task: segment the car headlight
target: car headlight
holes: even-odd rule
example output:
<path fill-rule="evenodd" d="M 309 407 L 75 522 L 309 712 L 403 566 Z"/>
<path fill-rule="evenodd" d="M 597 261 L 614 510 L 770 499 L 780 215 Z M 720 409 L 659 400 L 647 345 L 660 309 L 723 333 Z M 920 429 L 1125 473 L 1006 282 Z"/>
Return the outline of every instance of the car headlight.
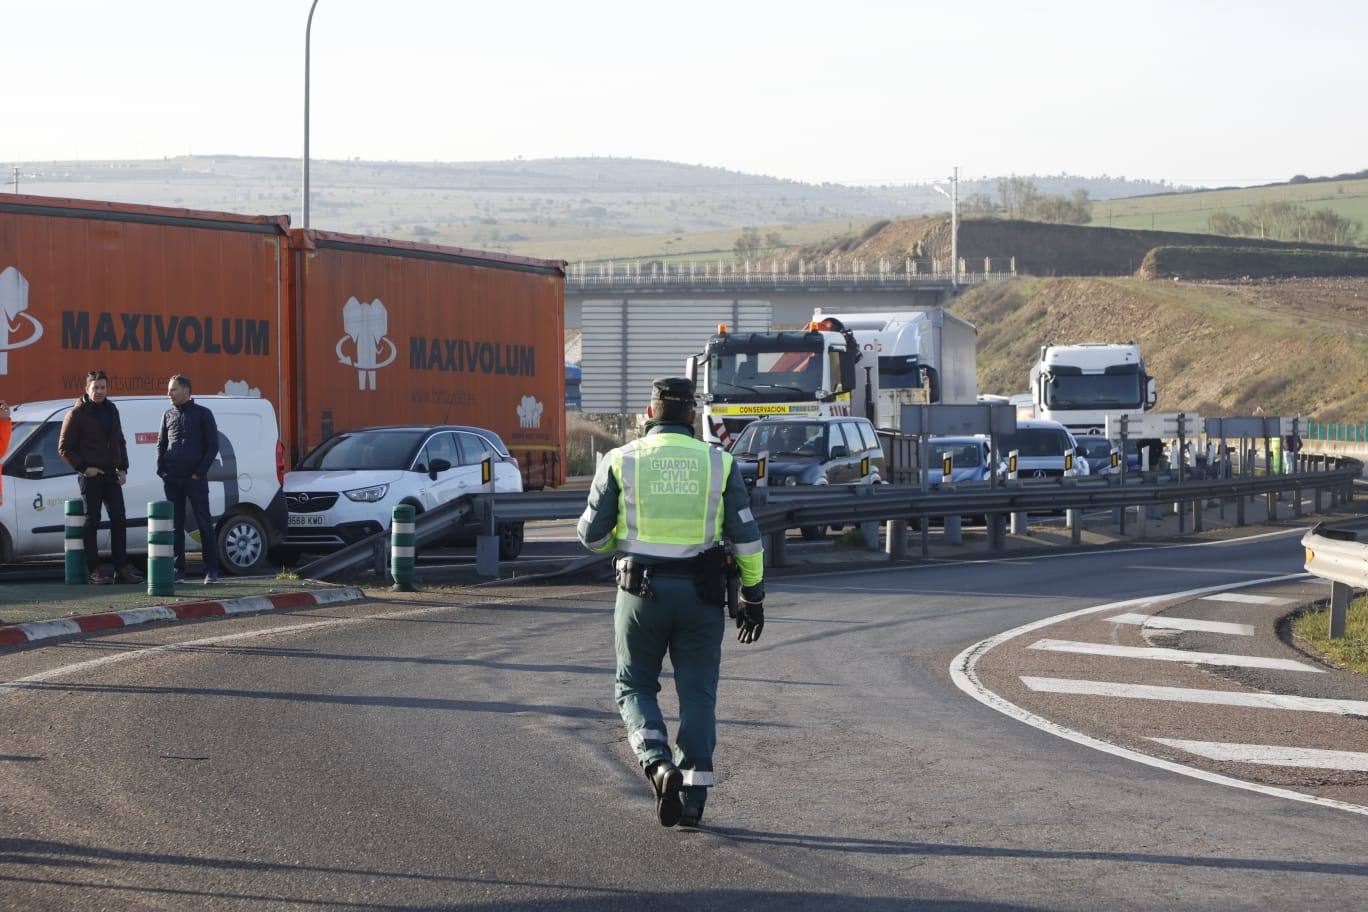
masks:
<path fill-rule="evenodd" d="M 789 475 L 784 480 L 784 484 L 787 486 L 796 486 L 798 482 L 797 476 Z"/>
<path fill-rule="evenodd" d="M 386 496 L 388 489 L 388 484 L 378 485 L 344 492 L 347 498 L 355 502 L 377 502 L 381 500 Z"/>

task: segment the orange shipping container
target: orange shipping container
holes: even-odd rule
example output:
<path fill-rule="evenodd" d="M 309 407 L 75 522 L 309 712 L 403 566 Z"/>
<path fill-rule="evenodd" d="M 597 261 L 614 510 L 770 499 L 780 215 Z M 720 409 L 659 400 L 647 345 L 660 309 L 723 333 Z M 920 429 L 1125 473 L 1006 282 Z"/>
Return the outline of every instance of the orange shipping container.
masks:
<path fill-rule="evenodd" d="M 353 427 L 398 424 L 471 424 L 497 431 L 522 466 L 527 488 L 561 484 L 565 476 L 564 370 L 564 263 L 333 233 L 292 231 L 292 294 L 298 321 L 292 353 L 297 410 L 292 430 L 298 458 L 331 433 Z"/>
<path fill-rule="evenodd" d="M 288 218 L 246 216 L 144 206 L 14 195 L 0 197 L 0 397 L 12 403 L 80 396 L 86 371 L 99 367 L 110 373 L 112 395 L 164 394 L 169 375 L 180 371 L 191 377 L 196 392 L 262 396 L 272 401 L 284 422 L 288 417 L 285 353 L 280 341 L 288 303 L 282 294 L 288 237 Z"/>

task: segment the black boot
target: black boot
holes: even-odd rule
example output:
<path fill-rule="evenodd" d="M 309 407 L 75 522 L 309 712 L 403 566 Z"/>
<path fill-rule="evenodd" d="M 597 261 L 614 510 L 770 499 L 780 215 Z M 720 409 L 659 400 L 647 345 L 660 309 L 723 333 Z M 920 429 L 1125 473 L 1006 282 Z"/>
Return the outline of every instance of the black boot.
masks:
<path fill-rule="evenodd" d="M 700 787 L 686 787 L 681 790 L 680 798 L 682 810 L 679 825 L 687 827 L 696 827 L 700 825 L 703 815 L 708 789 Z"/>
<path fill-rule="evenodd" d="M 679 770 L 668 760 L 657 760 L 646 769 L 646 774 L 655 792 L 658 821 L 665 827 L 673 827 L 680 822 L 682 808 L 679 795 L 683 778 Z"/>

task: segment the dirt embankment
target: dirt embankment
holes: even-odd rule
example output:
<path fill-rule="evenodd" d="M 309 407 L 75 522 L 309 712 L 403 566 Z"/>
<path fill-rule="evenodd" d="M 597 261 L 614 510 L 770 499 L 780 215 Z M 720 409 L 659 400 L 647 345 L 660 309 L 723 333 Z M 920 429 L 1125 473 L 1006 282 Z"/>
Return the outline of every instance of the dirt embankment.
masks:
<path fill-rule="evenodd" d="M 1202 414 L 1249 414 L 1259 407 L 1269 414 L 1300 414 L 1325 420 L 1364 420 L 1368 415 L 1368 279 L 1288 280 L 1226 285 L 1119 278 L 1024 279 L 973 289 L 954 302 L 950 308 L 978 326 L 979 386 L 982 393 L 1012 394 L 1027 390 L 1029 370 L 1044 343 L 1135 341 L 1142 346 L 1150 372 L 1158 380 L 1160 411 L 1195 411 Z"/>
<path fill-rule="evenodd" d="M 1341 248 L 1186 233 L 1053 224 L 1016 220 L 966 219 L 960 223 L 959 254 L 970 272 L 982 272 L 984 257 L 991 258 L 993 271 L 1006 271 L 1009 258 L 1015 257 L 1017 273 L 1038 276 L 1118 276 L 1135 274 L 1150 250 L 1158 246 L 1229 246 L 1247 248 L 1287 249 L 1295 247 L 1334 250 Z M 874 225 L 863 237 L 839 239 L 805 249 L 804 255 L 852 257 L 871 261 L 887 257 L 899 272 L 906 257 L 948 260 L 952 243 L 949 218 L 921 218 Z"/>

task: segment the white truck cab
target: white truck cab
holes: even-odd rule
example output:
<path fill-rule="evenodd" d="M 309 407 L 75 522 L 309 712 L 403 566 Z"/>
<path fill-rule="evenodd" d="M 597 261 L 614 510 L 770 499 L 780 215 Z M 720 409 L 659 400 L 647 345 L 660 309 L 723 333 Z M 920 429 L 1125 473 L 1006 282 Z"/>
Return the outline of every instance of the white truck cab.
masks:
<path fill-rule="evenodd" d="M 265 565 L 267 548 L 283 538 L 286 512 L 282 489 L 284 458 L 275 411 L 270 401 L 259 398 L 196 395 L 193 400 L 213 411 L 219 432 L 219 455 L 209 472 L 210 507 L 215 519 L 222 570 L 238 574 L 257 572 Z M 75 401 L 67 399 L 25 403 L 12 407 L 13 435 L 0 467 L 4 477 L 0 519 L 0 563 L 60 557 L 64 552 L 65 500 L 80 498 L 75 470 L 57 452 L 61 423 Z M 129 554 L 146 554 L 147 503 L 165 500 L 162 481 L 156 474 L 158 433 L 169 401 L 161 396 L 109 397 L 119 410 L 130 462 L 125 494 Z M 106 518 L 98 539 L 102 553 L 110 547 Z M 200 550 L 195 534 L 187 534 L 187 550 Z"/>
<path fill-rule="evenodd" d="M 1030 371 L 1031 393 L 1035 418 L 1059 422 L 1075 433 L 1102 435 L 1105 431 L 1106 417 L 1124 415 L 1140 416 L 1157 403 L 1156 383 L 1147 373 L 1139 346 L 1134 343 L 1084 343 L 1080 344 L 1042 346 L 1039 358 Z"/>
<path fill-rule="evenodd" d="M 767 416 L 786 415 L 806 417 L 866 416 L 866 402 L 877 396 L 877 372 L 864 372 L 859 348 L 852 334 L 834 318 L 810 324 L 806 330 L 756 333 L 730 333 L 724 324 L 707 342 L 703 351 L 686 360 L 685 371 L 703 399 L 703 432 L 706 442 L 727 446 L 750 421 Z"/>

